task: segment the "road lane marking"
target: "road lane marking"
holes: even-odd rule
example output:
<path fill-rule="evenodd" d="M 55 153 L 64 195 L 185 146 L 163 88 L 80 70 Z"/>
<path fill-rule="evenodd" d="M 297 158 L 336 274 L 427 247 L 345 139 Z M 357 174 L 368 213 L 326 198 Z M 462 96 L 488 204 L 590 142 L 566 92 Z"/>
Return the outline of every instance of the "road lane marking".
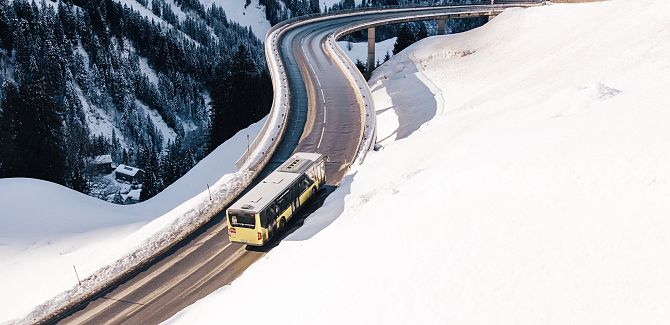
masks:
<path fill-rule="evenodd" d="M 131 310 L 125 314 L 126 318 L 130 317 L 146 305 L 150 304 L 152 302 L 157 298 L 161 296 L 168 291 L 174 288 L 205 265 L 216 258 L 218 255 L 223 253 L 224 249 L 232 245 L 232 243 L 227 245 L 216 254 L 210 257 L 205 261 L 192 268 L 187 274 L 181 274 L 165 285 L 161 286 L 158 290 L 154 290 L 137 303 L 140 305 L 133 305 Z M 221 269 L 224 269 L 240 256 L 240 255 L 246 251 L 244 246 L 241 246 L 236 250 L 218 266 L 225 266 Z M 217 273 L 221 270 L 216 267 L 208 273 L 205 279 L 213 273 Z M 186 290 L 182 291 L 182 296 L 184 292 L 188 292 L 195 286 L 193 285 Z M 196 285 L 201 282 L 200 281 L 196 281 Z"/>
<path fill-rule="evenodd" d="M 194 284 L 187 289 L 182 290 L 182 293 L 176 297 L 176 301 L 181 300 L 185 296 L 197 291 L 217 276 L 222 272 L 229 268 L 232 264 L 237 262 L 245 254 L 249 252 L 245 249 L 240 249 L 218 266 L 214 268 L 206 275 Z M 244 248 L 244 246 L 241 247 Z"/>
<path fill-rule="evenodd" d="M 172 267 L 201 246 L 202 245 L 193 245 L 177 256 L 177 257 L 160 267 L 154 272 L 151 273 L 155 276 L 148 276 L 118 293 L 111 296 L 104 295 L 103 298 L 108 298 L 105 301 L 91 310 L 87 311 L 76 319 L 71 322 L 74 324 L 82 324 L 99 314 L 112 304 L 116 303 L 148 283 L 149 282 L 159 276 L 167 270 Z M 227 228 L 227 222 L 222 222 L 218 227 L 214 228 L 212 232 L 199 242 L 205 242 L 209 240 L 220 233 L 223 229 Z M 225 248 L 231 245 L 230 243 L 223 248 Z"/>
<path fill-rule="evenodd" d="M 325 96 L 323 90 L 323 88 L 320 89 L 320 90 L 323 102 L 324 105 L 326 103 Z"/>
<path fill-rule="evenodd" d="M 326 122 L 327 110 L 325 104 L 323 107 L 323 108 L 324 115 L 323 120 L 324 125 Z"/>
<path fill-rule="evenodd" d="M 322 142 L 323 137 L 325 132 L 325 127 L 322 127 L 322 130 L 321 135 L 319 141 L 317 145 L 317 149 L 319 148 Z"/>
<path fill-rule="evenodd" d="M 304 43 L 307 38 L 308 37 L 306 37 L 301 40 L 301 48 L 304 54 L 304 55 L 309 67 L 310 67 L 319 87 L 321 87 L 321 84 L 317 74 L 313 65 L 310 59 L 309 58 L 307 50 L 305 48 Z"/>

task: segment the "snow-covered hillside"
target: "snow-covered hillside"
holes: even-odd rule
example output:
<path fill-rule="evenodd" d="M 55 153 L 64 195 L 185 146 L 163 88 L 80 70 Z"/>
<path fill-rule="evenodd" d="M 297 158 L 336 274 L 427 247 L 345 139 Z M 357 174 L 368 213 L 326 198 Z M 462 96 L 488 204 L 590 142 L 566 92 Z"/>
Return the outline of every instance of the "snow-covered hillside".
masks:
<path fill-rule="evenodd" d="M 120 163 L 144 170 L 136 179 L 126 181 L 136 183 L 134 189 L 142 200 L 155 195 L 183 175 L 217 145 L 266 114 L 271 104 L 271 85 L 265 64 L 263 44 L 246 25 L 235 24 L 231 17 L 242 11 L 264 23 L 254 25 L 262 38 L 269 26 L 257 1 L 245 9 L 243 0 L 225 3 L 226 9 L 209 2 L 207 9 L 198 1 L 152 0 L 118 0 L 86 2 L 48 1 L 32 5 L 28 0 L 0 1 L 0 178 L 27 177 L 50 181 L 106 200 L 119 202 L 126 189 L 100 178 L 111 178 L 110 171 Z M 235 101 L 224 103 L 225 87 L 236 93 L 250 87 L 258 96 L 256 104 L 244 106 L 245 114 L 232 119 L 223 116 L 237 110 Z M 246 84 L 223 81 L 234 76 L 235 61 L 248 60 L 254 65 L 242 73 L 258 81 Z M 111 167 L 92 164 L 98 156 L 111 156 Z M 224 127 L 219 124 L 212 133 L 212 126 L 224 119 L 232 122 Z"/>
<path fill-rule="evenodd" d="M 52 183 L 33 179 L 18 178 L 0 179 L 0 262 L 0 303 L 3 307 L 0 312 L 0 323 L 13 319 L 30 311 L 33 307 L 74 286 L 78 282 L 72 266 L 77 268 L 79 277 L 83 279 L 101 267 L 108 265 L 133 250 L 146 240 L 165 230 L 185 210 L 190 207 L 191 198 L 207 197 L 207 188 L 235 171 L 235 162 L 247 148 L 247 135 L 253 138 L 260 132 L 265 118 L 240 132 L 220 146 L 200 162 L 184 176 L 153 198 L 138 204 L 127 206 L 111 204 Z"/>
<path fill-rule="evenodd" d="M 242 26 L 250 27 L 255 36 L 264 42 L 265 36 L 271 26 L 265 15 L 264 6 L 260 5 L 258 0 L 251 0 L 249 5 L 245 7 L 246 0 L 200 0 L 205 8 L 209 8 L 213 3 L 221 7 L 225 10 L 226 16 L 230 21 L 236 22 Z"/>
<path fill-rule="evenodd" d="M 667 256 L 670 245 L 670 128 L 670 100 L 667 93 L 670 76 L 670 4 L 664 0 L 615 0 L 585 4 L 557 5 L 507 11 L 483 27 L 466 33 L 425 39 L 396 56 L 380 68 L 370 81 L 380 118 L 379 139 L 386 147 L 370 155 L 302 226 L 234 282 L 175 316 L 170 322 L 184 324 L 251 323 L 300 324 L 667 324 L 670 320 L 670 266 Z"/>
<path fill-rule="evenodd" d="M 213 3 L 224 9 L 228 20 L 237 23 L 242 26 L 249 27 L 257 38 L 264 40 L 266 32 L 271 26 L 265 16 L 264 6 L 260 5 L 258 0 L 250 1 L 249 5 L 245 7 L 245 0 L 199 0 L 205 9 L 209 9 Z M 143 16 L 163 24 L 169 24 L 152 12 L 153 2 L 148 0 L 146 7 L 137 0 L 115 0 L 139 12 Z M 189 14 L 194 15 L 183 9 L 175 2 L 171 0 L 163 0 L 169 7 L 176 16 L 179 22 L 183 22 Z"/>

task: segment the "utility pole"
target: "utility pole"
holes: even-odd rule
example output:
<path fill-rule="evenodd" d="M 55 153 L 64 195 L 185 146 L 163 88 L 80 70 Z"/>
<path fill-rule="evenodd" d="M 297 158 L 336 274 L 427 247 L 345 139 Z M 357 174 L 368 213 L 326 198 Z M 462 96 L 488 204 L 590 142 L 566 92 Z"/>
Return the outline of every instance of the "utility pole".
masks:
<path fill-rule="evenodd" d="M 75 265 L 72 265 L 77 279 L 79 284 L 80 286 L 81 284 L 81 282 L 78 275 Z"/>

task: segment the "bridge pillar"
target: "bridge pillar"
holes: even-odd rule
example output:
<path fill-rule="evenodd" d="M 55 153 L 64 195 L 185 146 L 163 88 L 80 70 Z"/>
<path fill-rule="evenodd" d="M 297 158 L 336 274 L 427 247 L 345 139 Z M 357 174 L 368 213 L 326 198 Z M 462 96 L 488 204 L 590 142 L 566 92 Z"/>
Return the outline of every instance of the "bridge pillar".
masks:
<path fill-rule="evenodd" d="M 371 27 L 367 29 L 368 39 L 368 57 L 367 66 L 368 74 L 372 73 L 371 72 L 375 67 L 375 27 Z"/>
<path fill-rule="evenodd" d="M 437 30 L 437 35 L 444 35 L 446 32 L 446 20 L 444 19 L 438 19 L 437 21 L 438 25 Z"/>

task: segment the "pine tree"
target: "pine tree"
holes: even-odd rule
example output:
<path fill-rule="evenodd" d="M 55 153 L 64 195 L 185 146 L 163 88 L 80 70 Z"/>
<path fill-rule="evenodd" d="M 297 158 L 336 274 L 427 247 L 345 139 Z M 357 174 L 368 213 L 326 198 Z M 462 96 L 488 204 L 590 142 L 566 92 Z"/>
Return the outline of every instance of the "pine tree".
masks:
<path fill-rule="evenodd" d="M 79 159 L 74 166 L 71 166 L 71 175 L 69 180 L 67 186 L 79 192 L 87 194 L 91 189 L 91 184 L 85 172 L 84 164 L 82 159 Z"/>
<path fill-rule="evenodd" d="M 367 71 L 367 68 L 365 64 L 358 59 L 357 59 L 355 63 L 356 66 L 361 73 L 361 74 L 366 75 Z"/>
<path fill-rule="evenodd" d="M 15 151 L 21 161 L 14 165 L 17 177 L 32 177 L 63 184 L 66 178 L 62 125 L 55 103 L 45 94 L 46 85 L 43 77 L 34 82 L 25 82 L 19 88 L 19 97 L 21 106 L 16 115 L 17 130 L 16 134 Z"/>
<path fill-rule="evenodd" d="M 143 152 L 144 168 L 144 173 L 141 192 L 140 197 L 140 201 L 144 201 L 154 196 L 161 191 L 161 185 L 160 181 L 158 177 L 158 159 L 155 151 L 148 148 L 144 147 L 142 151 Z"/>
<path fill-rule="evenodd" d="M 3 2 L 0 6 L 0 48 L 4 49 L 10 52 L 13 46 L 13 26 L 12 22 L 9 17 L 6 9 L 9 6 L 6 6 L 6 2 Z"/>
<path fill-rule="evenodd" d="M 240 45 L 234 57 L 230 71 L 224 71 L 225 67 L 222 63 L 217 70 L 217 77 L 222 80 L 212 91 L 213 106 L 211 119 L 212 125 L 208 147 L 210 152 L 241 129 L 249 125 L 255 119 L 261 117 L 267 108 L 263 108 L 264 103 L 257 100 L 261 87 L 260 78 L 257 67 L 245 45 Z"/>
<path fill-rule="evenodd" d="M 428 32 L 426 26 L 424 22 L 419 22 L 418 25 L 419 25 L 419 29 L 416 35 L 416 41 L 423 39 L 427 37 L 428 37 Z"/>
<path fill-rule="evenodd" d="M 403 24 L 398 34 L 398 36 L 394 45 L 393 51 L 392 51 L 394 55 L 400 52 L 415 42 L 417 41 L 416 36 L 409 26 L 408 24 Z"/>
<path fill-rule="evenodd" d="M 0 103 L 0 177 L 12 177 L 16 175 L 16 170 L 19 157 L 16 152 L 15 145 L 16 138 L 19 125 L 18 115 L 20 112 L 21 106 L 19 92 L 16 85 L 7 81 L 3 86 L 3 91 L 4 97 Z"/>

